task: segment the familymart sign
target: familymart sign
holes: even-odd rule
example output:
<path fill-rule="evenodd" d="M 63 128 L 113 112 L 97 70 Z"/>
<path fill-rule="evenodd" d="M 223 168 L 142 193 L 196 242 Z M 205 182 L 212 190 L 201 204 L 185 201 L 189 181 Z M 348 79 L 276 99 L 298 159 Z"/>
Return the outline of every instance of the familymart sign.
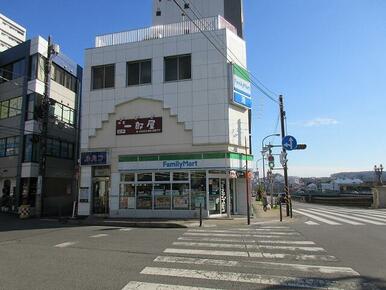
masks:
<path fill-rule="evenodd" d="M 251 87 L 249 72 L 240 66 L 236 64 L 232 64 L 233 80 L 233 103 L 244 107 L 250 109 L 252 108 Z"/>

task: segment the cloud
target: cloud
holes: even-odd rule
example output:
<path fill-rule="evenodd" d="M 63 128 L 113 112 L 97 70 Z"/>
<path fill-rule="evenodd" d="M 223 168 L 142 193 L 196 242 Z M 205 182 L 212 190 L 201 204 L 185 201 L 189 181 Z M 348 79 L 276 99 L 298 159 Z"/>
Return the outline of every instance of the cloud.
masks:
<path fill-rule="evenodd" d="M 326 126 L 335 125 L 339 123 L 336 119 L 330 118 L 316 118 L 305 122 L 304 125 L 306 127 L 324 126 Z"/>

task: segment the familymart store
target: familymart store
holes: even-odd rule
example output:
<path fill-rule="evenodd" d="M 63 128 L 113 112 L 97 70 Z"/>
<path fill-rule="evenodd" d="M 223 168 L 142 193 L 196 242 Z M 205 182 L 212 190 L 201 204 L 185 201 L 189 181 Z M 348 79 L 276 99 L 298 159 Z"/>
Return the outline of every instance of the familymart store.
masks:
<path fill-rule="evenodd" d="M 201 205 L 204 217 L 211 217 L 228 216 L 234 214 L 246 214 L 246 195 L 245 170 L 246 160 L 252 161 L 252 156 L 235 153 L 216 153 L 169 154 L 151 155 L 119 155 L 118 160 L 118 173 L 111 173 L 111 192 L 109 196 L 109 215 L 113 217 L 184 218 L 191 218 L 198 217 Z"/>

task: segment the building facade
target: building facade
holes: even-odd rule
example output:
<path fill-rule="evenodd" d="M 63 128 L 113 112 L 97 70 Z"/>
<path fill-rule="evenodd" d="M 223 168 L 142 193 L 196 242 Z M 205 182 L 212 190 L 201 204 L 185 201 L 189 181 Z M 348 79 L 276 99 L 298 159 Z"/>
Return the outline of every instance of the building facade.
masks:
<path fill-rule="evenodd" d="M 20 44 L 26 40 L 26 29 L 12 20 L 0 13 L 0 52 Z"/>
<path fill-rule="evenodd" d="M 42 113 L 41 99 L 44 94 L 45 60 L 47 56 L 47 41 L 40 37 L 26 41 L 1 53 L 0 54 L 0 199 L 3 210 L 16 211 L 21 204 L 28 204 L 33 209 L 35 205 L 39 169 Z M 79 130 L 77 129 L 79 122 L 79 109 L 82 68 L 62 54 L 54 57 L 51 70 L 50 91 L 50 102 L 46 158 L 45 191 L 42 196 L 43 214 L 50 215 L 71 213 L 73 201 L 76 197 L 75 169 L 78 158 Z"/>
<path fill-rule="evenodd" d="M 246 213 L 246 185 L 245 173 L 248 161 L 251 166 L 252 157 L 249 153 L 249 112 L 251 104 L 249 76 L 246 70 L 246 47 L 236 28 L 221 15 L 221 11 L 212 10 L 209 17 L 173 23 L 155 18 L 153 27 L 136 30 L 97 36 L 94 48 L 85 50 L 85 66 L 82 97 L 81 156 L 81 174 L 78 211 L 79 215 L 101 214 L 116 217 L 196 217 L 201 206 L 205 216 L 219 216 Z M 201 30 L 209 34 L 221 44 L 220 52 L 206 39 Z M 154 1 L 154 14 L 158 9 L 157 4 L 169 1 Z M 176 16 L 182 14 L 176 10 Z"/>

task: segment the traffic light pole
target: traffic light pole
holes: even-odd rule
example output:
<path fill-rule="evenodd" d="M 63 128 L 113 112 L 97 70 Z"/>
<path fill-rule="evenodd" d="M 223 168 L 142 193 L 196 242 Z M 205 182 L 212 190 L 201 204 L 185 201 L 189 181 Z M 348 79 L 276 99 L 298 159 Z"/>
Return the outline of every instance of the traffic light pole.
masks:
<path fill-rule="evenodd" d="M 287 161 L 283 163 L 284 175 L 285 186 L 286 206 L 286 215 L 290 217 L 290 199 L 288 181 L 288 172 Z M 280 112 L 281 130 L 281 134 L 282 140 L 285 136 L 285 124 L 284 126 L 285 114 L 283 101 L 283 97 L 281 94 L 279 97 Z M 284 154 L 286 154 L 286 150 L 285 150 L 284 146 L 282 146 L 282 150 Z M 291 207 L 291 211 L 292 213 L 292 209 Z"/>

